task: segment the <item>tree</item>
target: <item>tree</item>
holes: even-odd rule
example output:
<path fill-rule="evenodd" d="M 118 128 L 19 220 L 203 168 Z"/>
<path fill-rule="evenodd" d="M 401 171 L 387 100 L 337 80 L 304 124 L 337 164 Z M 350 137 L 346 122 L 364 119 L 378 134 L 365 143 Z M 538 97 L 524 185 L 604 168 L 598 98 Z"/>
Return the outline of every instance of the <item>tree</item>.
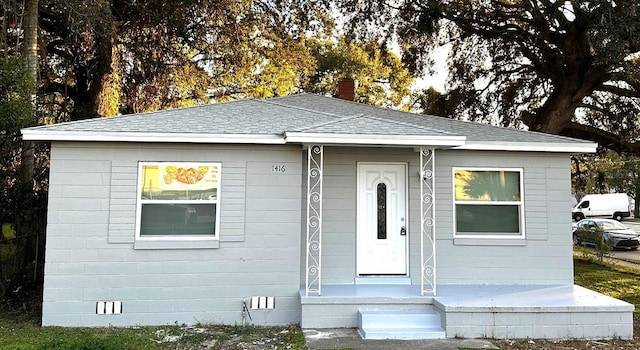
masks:
<path fill-rule="evenodd" d="M 29 77 L 29 81 L 34 82 L 38 82 L 38 0 L 24 0 L 23 32 L 24 31 L 23 55 L 26 68 L 25 72 Z M 31 142 L 23 141 L 21 154 L 20 175 L 20 181 L 26 186 L 32 186 L 35 169 L 34 150 Z M 30 89 L 31 113 L 31 117 L 27 125 L 32 126 L 36 125 L 36 107 L 37 101 L 35 84 Z M 20 225 L 27 225 L 29 221 L 26 221 Z"/>
<path fill-rule="evenodd" d="M 312 1 L 301 0 L 273 1 L 268 0 L 216 1 L 185 0 L 181 1 L 144 0 L 140 1 L 101 0 L 88 3 L 78 0 L 65 1 L 41 0 L 41 24 L 46 53 L 46 61 L 44 91 L 61 115 L 53 119 L 78 119 L 152 110 L 206 102 L 211 98 L 222 100 L 247 96 L 264 97 L 289 93 L 299 81 L 312 67 L 312 61 L 303 46 L 304 33 L 311 30 L 321 30 L 332 23 Z"/>
<path fill-rule="evenodd" d="M 317 63 L 317 70 L 309 79 L 308 84 L 302 88 L 306 91 L 324 94 L 333 94 L 340 79 L 348 76 L 357 82 L 356 91 L 356 101 L 363 103 L 380 106 L 404 109 L 409 109 L 408 105 L 411 86 L 414 80 L 402 63 L 399 57 L 386 47 L 375 41 L 369 41 L 361 42 L 353 40 L 349 41 L 344 37 L 339 37 L 335 43 L 332 39 L 310 39 L 308 43 Z"/>
<path fill-rule="evenodd" d="M 32 96 L 35 89 L 35 84 L 22 58 L 11 55 L 6 57 L 0 57 L 0 204 L 0 226 L 7 227 L 11 224 L 16 224 L 20 236 L 35 233 L 38 224 L 45 224 L 44 215 L 46 203 L 46 191 L 39 187 L 34 187 L 34 183 L 38 184 L 46 174 L 39 174 L 35 178 L 31 178 L 24 181 L 18 178 L 21 162 L 22 139 L 20 133 L 21 128 L 33 125 L 32 102 Z M 4 292 L 14 291 L 14 287 L 26 281 L 24 272 L 28 265 L 35 260 L 35 245 L 28 245 L 24 242 L 35 242 L 23 238 L 17 250 L 14 245 L 0 245 L 0 259 L 6 261 L 7 256 L 16 257 L 16 266 L 3 265 L 0 260 L 0 300 L 4 297 Z M 41 169 L 41 164 L 36 164 L 36 169 Z M 0 240 L 8 238 L 0 235 Z M 6 247 L 12 247 L 9 252 Z"/>
<path fill-rule="evenodd" d="M 461 97 L 453 115 L 460 118 L 489 121 L 505 125 L 523 125 L 532 130 L 593 140 L 613 150 L 640 153 L 640 144 L 635 139 L 621 138 L 620 134 L 631 135 L 637 126 L 640 96 L 640 62 L 634 59 L 640 49 L 640 5 L 634 0 L 611 1 L 607 0 L 581 1 L 494 0 L 484 1 L 450 0 L 398 1 L 396 6 L 385 1 L 343 0 L 341 6 L 355 14 L 347 21 L 360 36 L 371 36 L 375 30 L 388 39 L 398 38 L 404 53 L 403 59 L 416 71 L 429 68 L 429 53 L 438 46 L 449 45 L 450 76 L 448 82 L 449 91 Z M 589 119 L 582 118 L 586 114 L 597 116 L 597 120 L 615 120 L 614 128 L 607 129 Z M 626 106 L 612 109 L 608 105 Z"/>
<path fill-rule="evenodd" d="M 632 155 L 621 155 L 613 151 L 602 150 L 599 154 L 591 155 L 576 155 L 572 156 L 572 186 L 577 193 L 578 197 L 591 193 L 609 193 L 614 192 L 625 193 L 635 200 L 635 204 L 633 211 L 635 217 L 640 217 L 640 170 L 638 167 L 640 164 L 640 158 Z"/>

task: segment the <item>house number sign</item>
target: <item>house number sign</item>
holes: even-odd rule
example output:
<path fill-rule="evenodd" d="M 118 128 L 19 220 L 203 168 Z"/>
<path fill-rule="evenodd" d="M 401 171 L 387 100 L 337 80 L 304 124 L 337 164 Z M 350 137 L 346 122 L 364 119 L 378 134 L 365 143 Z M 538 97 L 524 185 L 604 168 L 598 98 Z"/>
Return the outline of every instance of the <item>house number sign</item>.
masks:
<path fill-rule="evenodd" d="M 272 172 L 275 173 L 285 173 L 286 171 L 285 165 L 283 164 L 273 164 L 272 167 Z"/>

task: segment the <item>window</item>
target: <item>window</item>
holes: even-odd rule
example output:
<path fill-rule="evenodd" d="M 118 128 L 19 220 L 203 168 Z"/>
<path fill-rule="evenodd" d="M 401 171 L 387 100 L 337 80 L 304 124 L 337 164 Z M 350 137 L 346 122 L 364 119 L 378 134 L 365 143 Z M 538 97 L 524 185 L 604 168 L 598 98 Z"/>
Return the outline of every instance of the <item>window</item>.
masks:
<path fill-rule="evenodd" d="M 454 189 L 455 237 L 484 238 L 524 238 L 523 200 L 522 189 L 522 169 L 454 169 Z"/>
<path fill-rule="evenodd" d="M 219 163 L 153 162 L 139 163 L 136 244 L 136 248 L 203 248 L 218 247 L 210 244 L 202 244 L 207 241 L 217 241 L 218 237 L 220 172 L 221 167 Z"/>
<path fill-rule="evenodd" d="M 377 186 L 377 229 L 378 227 L 377 236 L 378 239 L 387 239 L 387 214 L 386 210 L 387 204 L 387 187 L 385 183 L 379 183 Z"/>

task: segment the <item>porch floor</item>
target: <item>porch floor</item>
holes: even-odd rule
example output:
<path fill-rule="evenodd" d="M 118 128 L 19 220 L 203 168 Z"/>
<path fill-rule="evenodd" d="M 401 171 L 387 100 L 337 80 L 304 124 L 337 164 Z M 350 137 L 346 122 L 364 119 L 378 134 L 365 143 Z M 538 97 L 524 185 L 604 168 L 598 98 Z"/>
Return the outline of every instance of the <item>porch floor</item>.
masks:
<path fill-rule="evenodd" d="M 304 289 L 300 291 L 301 310 L 301 327 L 307 329 L 340 328 L 358 328 L 358 313 L 363 310 L 431 310 L 439 312 L 447 337 L 518 339 L 530 338 L 551 339 L 570 339 L 574 338 L 607 339 L 614 337 L 629 339 L 633 336 L 633 305 L 575 285 L 438 285 L 437 296 L 420 296 L 420 285 L 353 284 L 333 285 L 323 284 L 321 296 L 305 296 Z"/>
<path fill-rule="evenodd" d="M 586 311 L 593 312 L 604 311 L 608 312 L 625 311 L 633 311 L 633 305 L 576 285 L 440 285 L 437 290 L 438 294 L 434 299 L 434 303 L 437 307 L 446 312 L 458 311 L 471 312 L 485 312 L 489 309 L 498 312 L 514 312 L 531 311 L 533 307 L 539 311 L 550 312 L 563 312 L 570 311 L 577 312 Z"/>
<path fill-rule="evenodd" d="M 352 303 L 356 301 L 360 303 L 411 303 L 434 304 L 444 311 L 485 311 L 489 308 L 493 310 L 505 312 L 514 312 L 539 308 L 548 311 L 565 311 L 569 308 L 573 311 L 587 310 L 596 311 L 600 308 L 604 311 L 633 311 L 632 305 L 576 285 L 439 285 L 437 291 L 437 296 L 420 296 L 420 285 L 400 284 L 396 285 L 384 284 L 323 284 L 321 296 L 312 294 L 307 296 L 303 288 L 299 291 L 302 304 L 308 303 L 319 304 L 325 303 L 337 304 L 342 300 L 346 303 Z"/>

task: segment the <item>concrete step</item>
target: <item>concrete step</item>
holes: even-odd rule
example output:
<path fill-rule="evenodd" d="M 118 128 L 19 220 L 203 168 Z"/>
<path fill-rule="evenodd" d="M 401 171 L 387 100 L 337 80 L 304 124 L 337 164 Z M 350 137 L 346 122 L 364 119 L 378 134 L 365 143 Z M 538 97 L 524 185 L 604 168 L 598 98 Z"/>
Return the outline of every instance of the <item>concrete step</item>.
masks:
<path fill-rule="evenodd" d="M 358 314 L 358 330 L 363 339 L 441 339 L 446 338 L 446 334 L 441 325 L 440 315 L 436 312 L 431 310 L 361 310 Z"/>

